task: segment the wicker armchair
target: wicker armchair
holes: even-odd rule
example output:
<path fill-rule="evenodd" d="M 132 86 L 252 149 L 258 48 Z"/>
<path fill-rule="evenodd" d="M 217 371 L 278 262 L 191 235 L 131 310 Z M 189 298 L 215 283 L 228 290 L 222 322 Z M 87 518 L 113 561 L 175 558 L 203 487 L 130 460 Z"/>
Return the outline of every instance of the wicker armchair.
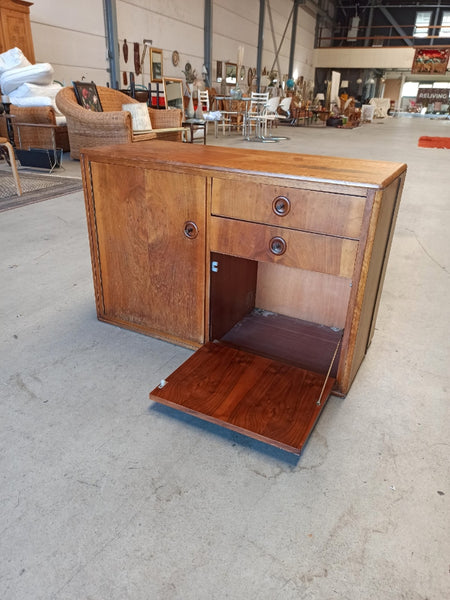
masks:
<path fill-rule="evenodd" d="M 55 109 L 50 106 L 28 107 L 19 107 L 11 104 L 10 109 L 11 121 L 13 125 L 14 138 L 16 147 L 27 150 L 31 148 L 42 148 L 47 149 L 60 148 L 65 152 L 69 151 L 69 141 L 67 127 L 66 125 L 57 125 Z M 4 117 L 0 119 L 0 136 L 4 137 L 8 137 L 6 121 Z"/>
<path fill-rule="evenodd" d="M 13 115 L 12 122 L 16 147 L 21 149 L 40 148 L 50 149 L 55 148 L 60 148 L 65 152 L 70 151 L 67 125 L 57 125 L 55 109 L 50 106 L 28 107 L 19 107 L 11 104 L 10 110 L 10 114 Z"/>
<path fill-rule="evenodd" d="M 150 140 L 155 138 L 182 141 L 182 111 L 177 109 L 166 110 L 148 109 L 153 129 L 151 132 L 134 134 L 132 128 L 132 122 L 130 112 L 122 110 L 122 105 L 132 103 L 139 102 L 120 91 L 105 87 L 97 86 L 98 93 L 104 112 L 96 112 L 88 110 L 80 106 L 71 87 L 65 87 L 56 95 L 56 103 L 58 108 L 66 117 L 70 142 L 71 158 L 80 159 L 80 149 L 90 147 Z"/>

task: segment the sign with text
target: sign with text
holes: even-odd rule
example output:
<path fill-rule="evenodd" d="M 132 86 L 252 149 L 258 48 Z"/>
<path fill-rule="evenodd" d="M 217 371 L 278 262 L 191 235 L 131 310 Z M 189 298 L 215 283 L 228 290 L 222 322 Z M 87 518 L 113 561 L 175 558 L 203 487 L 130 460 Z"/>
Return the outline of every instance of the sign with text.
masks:
<path fill-rule="evenodd" d="M 446 104 L 449 98 L 449 89 L 441 88 L 419 88 L 416 99 L 416 102 L 421 104 L 439 102 Z"/>

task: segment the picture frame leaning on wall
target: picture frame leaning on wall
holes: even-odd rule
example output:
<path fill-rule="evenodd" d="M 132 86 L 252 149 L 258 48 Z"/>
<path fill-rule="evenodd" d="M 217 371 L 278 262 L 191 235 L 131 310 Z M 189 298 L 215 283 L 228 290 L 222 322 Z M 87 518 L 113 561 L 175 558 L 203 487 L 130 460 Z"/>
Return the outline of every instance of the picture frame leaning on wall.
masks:
<path fill-rule="evenodd" d="M 163 53 L 162 49 L 155 48 L 151 48 L 150 53 L 150 78 L 151 82 L 156 83 L 163 83 Z"/>

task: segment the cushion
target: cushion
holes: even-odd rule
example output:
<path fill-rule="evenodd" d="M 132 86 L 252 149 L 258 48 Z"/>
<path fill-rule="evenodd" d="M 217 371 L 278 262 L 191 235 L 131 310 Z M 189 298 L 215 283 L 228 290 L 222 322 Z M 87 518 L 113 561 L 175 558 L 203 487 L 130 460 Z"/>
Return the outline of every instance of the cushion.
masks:
<path fill-rule="evenodd" d="M 57 107 L 55 101 L 55 97 L 43 96 L 38 96 L 36 97 L 30 96 L 28 97 L 18 98 L 14 98 L 12 102 L 15 106 L 22 107 L 52 106 L 54 108 L 57 115 L 61 115 L 62 114 Z M 12 97 L 9 98 L 12 100 Z"/>
<path fill-rule="evenodd" d="M 14 68 L 23 67 L 31 65 L 31 64 L 20 49 L 16 47 L 0 54 L 0 75 L 6 71 Z"/>
<path fill-rule="evenodd" d="M 30 97 L 19 98 L 15 98 L 12 102 L 15 106 L 24 107 L 49 106 L 53 106 L 54 103 L 52 98 L 44 96 L 34 97 L 30 96 Z M 12 100 L 12 97 L 9 98 Z"/>
<path fill-rule="evenodd" d="M 132 123 L 132 127 L 134 132 L 139 132 L 148 131 L 152 130 L 152 127 L 147 105 L 144 103 L 131 103 L 122 105 L 122 109 L 131 113 Z"/>
<path fill-rule="evenodd" d="M 38 97 L 43 96 L 53 98 L 55 98 L 57 93 L 62 89 L 62 85 L 55 83 L 51 83 L 47 85 L 42 85 L 31 83 L 24 83 L 8 94 L 15 104 L 17 102 L 13 101 L 18 98 L 31 97 Z"/>
<path fill-rule="evenodd" d="M 3 94 L 9 95 L 12 91 L 16 89 L 24 83 L 33 83 L 47 85 L 53 81 L 54 70 L 50 63 L 36 63 L 38 64 L 11 69 L 3 73 L 0 77 L 0 85 Z"/>

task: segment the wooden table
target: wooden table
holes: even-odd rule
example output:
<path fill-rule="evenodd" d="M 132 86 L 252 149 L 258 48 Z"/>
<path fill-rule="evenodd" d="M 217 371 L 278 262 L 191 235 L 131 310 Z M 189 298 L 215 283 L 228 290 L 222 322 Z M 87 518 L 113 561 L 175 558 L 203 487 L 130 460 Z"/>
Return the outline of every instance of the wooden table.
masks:
<path fill-rule="evenodd" d="M 154 141 L 88 149 L 81 156 L 98 319 L 199 350 L 149 394 L 156 401 L 293 452 L 300 453 L 330 393 L 346 395 L 372 339 L 406 168 L 405 164 L 307 155 Z"/>

